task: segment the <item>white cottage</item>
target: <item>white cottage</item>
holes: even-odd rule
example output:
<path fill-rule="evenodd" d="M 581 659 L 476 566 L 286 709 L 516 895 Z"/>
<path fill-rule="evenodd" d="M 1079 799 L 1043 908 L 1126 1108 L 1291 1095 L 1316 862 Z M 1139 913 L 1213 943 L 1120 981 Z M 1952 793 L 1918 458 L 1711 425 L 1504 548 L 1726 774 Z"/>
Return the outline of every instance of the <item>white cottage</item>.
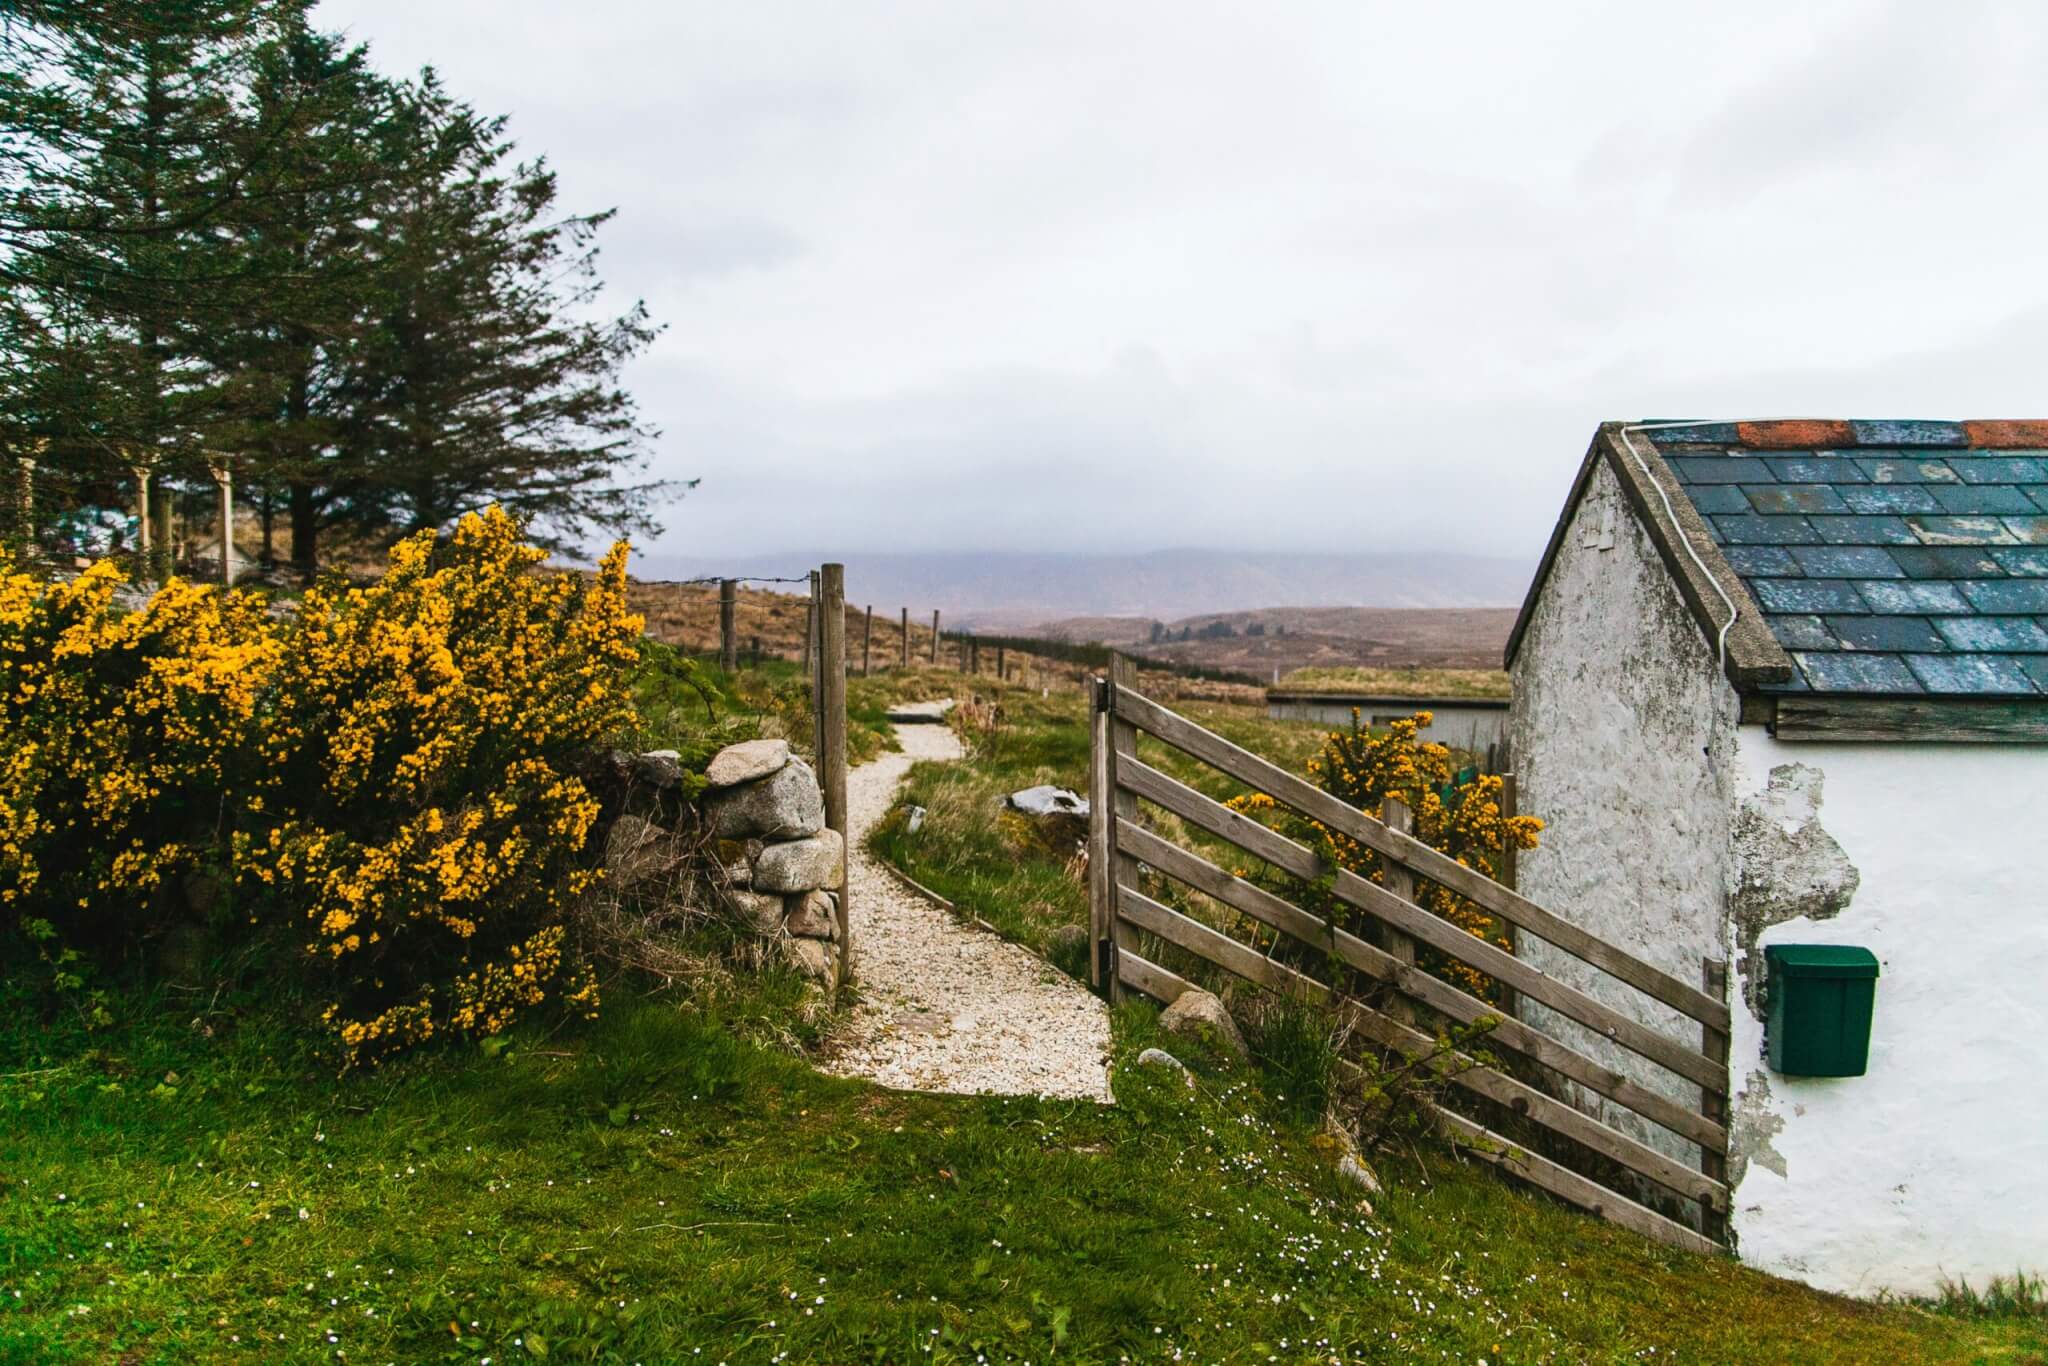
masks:
<path fill-rule="evenodd" d="M 1603 424 L 1583 462 L 1507 648 L 1514 693 L 1508 728 L 1525 810 L 1548 821 L 1541 848 L 1521 860 L 1522 892 L 1688 981 L 1722 960 L 1733 1014 L 1729 1172 L 1736 1250 L 1747 1263 L 1836 1291 L 1928 1293 L 1947 1279 L 2048 1271 L 2048 842 L 2038 801 L 2048 792 L 2048 422 L 1773 422 Z M 1861 955 L 1799 954 L 1808 945 L 1867 951 L 1877 975 L 1862 1075 L 1815 1075 L 1854 1070 Z M 1530 946 L 1548 970 L 1571 976 L 1577 961 Z M 1641 1132 L 1641 1122 L 1586 1099 L 1609 1122 Z M 1794 1013 L 1765 1030 L 1773 994 Z M 1845 973 L 1855 982 L 1793 980 L 1802 972 Z M 1849 1035 L 1839 1058 L 1814 1030 Z M 1655 1006 L 1614 1001 L 1669 1028 Z"/>

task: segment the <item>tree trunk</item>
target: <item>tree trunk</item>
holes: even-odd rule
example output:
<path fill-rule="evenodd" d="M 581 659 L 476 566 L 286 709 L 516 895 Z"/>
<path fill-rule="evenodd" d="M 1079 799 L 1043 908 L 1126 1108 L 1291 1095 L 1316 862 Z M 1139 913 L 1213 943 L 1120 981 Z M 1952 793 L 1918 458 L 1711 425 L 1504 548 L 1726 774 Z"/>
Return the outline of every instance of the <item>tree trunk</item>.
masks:
<path fill-rule="evenodd" d="M 309 583 L 318 575 L 317 545 L 318 515 L 312 483 L 295 478 L 289 485 L 289 497 L 293 566 L 302 580 Z"/>

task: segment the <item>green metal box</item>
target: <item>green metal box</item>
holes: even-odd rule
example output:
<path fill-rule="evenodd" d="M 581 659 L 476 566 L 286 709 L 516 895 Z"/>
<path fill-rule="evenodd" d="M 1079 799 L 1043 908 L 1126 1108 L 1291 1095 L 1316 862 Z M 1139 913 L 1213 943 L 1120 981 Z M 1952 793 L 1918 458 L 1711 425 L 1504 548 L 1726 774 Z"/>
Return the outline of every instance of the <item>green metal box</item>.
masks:
<path fill-rule="evenodd" d="M 1866 1073 L 1878 961 L 1869 950 L 1853 946 L 1777 944 L 1765 948 L 1768 999 L 1766 1037 L 1769 1066 L 1783 1075 L 1823 1077 L 1861 1076 Z"/>

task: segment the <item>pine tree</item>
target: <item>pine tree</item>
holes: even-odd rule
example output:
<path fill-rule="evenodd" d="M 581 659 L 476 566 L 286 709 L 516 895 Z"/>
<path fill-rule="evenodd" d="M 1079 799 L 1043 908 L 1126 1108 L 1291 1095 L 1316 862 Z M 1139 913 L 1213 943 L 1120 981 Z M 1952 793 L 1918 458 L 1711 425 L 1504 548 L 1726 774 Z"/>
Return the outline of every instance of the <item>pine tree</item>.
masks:
<path fill-rule="evenodd" d="M 588 532 L 651 530 L 648 505 L 666 484 L 618 482 L 620 474 L 638 465 L 653 431 L 639 421 L 634 400 L 618 383 L 618 371 L 658 334 L 640 303 L 608 321 L 583 320 L 598 294 L 596 233 L 612 214 L 556 215 L 556 177 L 544 162 L 516 163 L 504 118 L 485 118 L 451 97 L 430 71 L 411 90 L 406 124 L 414 137 L 414 170 L 393 182 L 394 200 L 380 214 L 380 309 L 349 367 L 342 444 L 363 453 L 368 467 L 357 519 L 394 533 L 444 525 L 461 514 L 495 501 L 529 517 L 537 540 L 570 551 Z"/>

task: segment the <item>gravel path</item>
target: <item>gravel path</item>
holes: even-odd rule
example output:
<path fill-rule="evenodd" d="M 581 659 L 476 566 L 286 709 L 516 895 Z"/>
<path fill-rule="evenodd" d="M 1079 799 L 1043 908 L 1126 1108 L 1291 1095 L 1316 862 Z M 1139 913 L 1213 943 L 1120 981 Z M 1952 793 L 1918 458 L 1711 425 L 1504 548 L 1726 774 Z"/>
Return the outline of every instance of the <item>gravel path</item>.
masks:
<path fill-rule="evenodd" d="M 851 770 L 848 780 L 851 923 L 861 1001 L 850 1022 L 849 1041 L 824 1067 L 835 1074 L 869 1078 L 889 1087 L 930 1092 L 1021 1094 L 1110 1100 L 1107 1064 L 1111 1043 L 1106 1007 L 1084 987 L 1022 948 L 959 921 L 904 886 L 864 848 L 865 835 L 893 804 L 898 786 L 914 761 L 958 758 L 961 751 L 955 734 L 946 725 L 912 724 L 896 728 L 904 750 Z"/>

